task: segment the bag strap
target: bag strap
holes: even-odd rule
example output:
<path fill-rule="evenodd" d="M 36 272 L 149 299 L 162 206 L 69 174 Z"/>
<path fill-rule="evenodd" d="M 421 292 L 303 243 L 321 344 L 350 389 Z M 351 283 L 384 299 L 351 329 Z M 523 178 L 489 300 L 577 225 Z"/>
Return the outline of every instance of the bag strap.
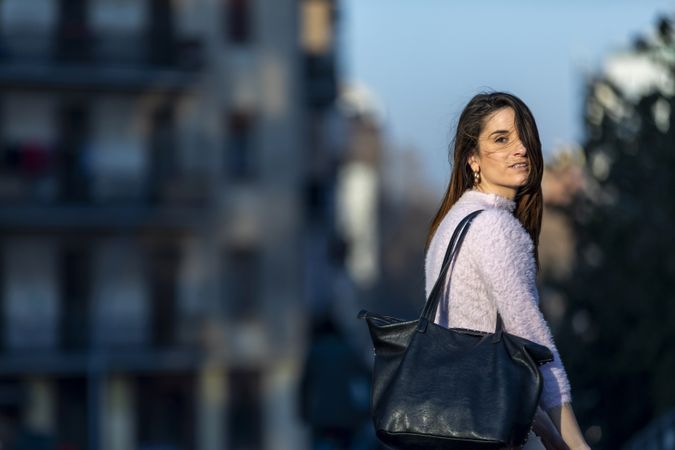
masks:
<path fill-rule="evenodd" d="M 435 315 L 440 298 L 439 292 L 443 287 L 442 285 L 449 267 L 453 260 L 457 250 L 456 246 L 458 242 L 460 235 L 464 236 L 466 226 L 473 218 L 479 214 L 482 210 L 477 210 L 467 215 L 458 223 L 448 244 L 441 269 L 439 274 L 422 311 L 420 319 L 424 318 L 431 321 L 435 318 Z"/>
<path fill-rule="evenodd" d="M 444 281 L 448 270 L 455 260 L 465 236 L 468 231 L 471 221 L 484 210 L 480 209 L 470 213 L 461 220 L 455 229 L 446 250 L 441 270 L 422 311 L 417 331 L 424 332 L 428 323 L 433 322 L 441 296 Z M 495 333 L 495 340 L 500 340 L 503 327 L 501 316 L 497 310 L 497 317 Z"/>

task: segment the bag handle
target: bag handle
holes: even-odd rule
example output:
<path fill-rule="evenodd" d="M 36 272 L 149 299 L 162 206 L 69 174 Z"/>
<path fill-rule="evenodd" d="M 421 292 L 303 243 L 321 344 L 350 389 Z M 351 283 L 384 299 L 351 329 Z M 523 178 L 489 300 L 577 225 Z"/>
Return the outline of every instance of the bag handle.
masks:
<path fill-rule="evenodd" d="M 435 317 L 435 315 L 440 298 L 439 291 L 442 290 L 442 285 L 449 267 L 453 260 L 458 249 L 455 248 L 459 236 L 463 237 L 468 228 L 466 225 L 483 210 L 477 210 L 467 215 L 458 223 L 448 244 L 440 272 L 426 302 L 420 317 L 432 321 Z"/>
<path fill-rule="evenodd" d="M 455 229 L 446 250 L 442 267 L 438 277 L 432 289 L 421 314 L 417 331 L 424 332 L 428 323 L 433 321 L 435 317 L 443 286 L 443 282 L 449 268 L 455 260 L 465 236 L 468 231 L 471 221 L 484 210 L 480 209 L 470 213 L 461 220 Z M 495 342 L 501 338 L 503 327 L 503 322 L 498 310 L 495 331 Z"/>

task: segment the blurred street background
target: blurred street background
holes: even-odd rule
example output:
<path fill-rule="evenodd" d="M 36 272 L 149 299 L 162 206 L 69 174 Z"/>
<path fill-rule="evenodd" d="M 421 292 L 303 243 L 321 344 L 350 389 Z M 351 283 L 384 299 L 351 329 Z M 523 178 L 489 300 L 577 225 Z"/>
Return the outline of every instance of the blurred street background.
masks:
<path fill-rule="evenodd" d="M 448 147 L 460 110 L 473 95 L 486 88 L 512 92 L 528 103 L 539 125 L 546 165 L 543 185 L 545 206 L 539 252 L 541 306 L 553 332 L 572 384 L 573 404 L 586 439 L 594 449 L 675 449 L 675 115 L 675 1 L 473 2 L 381 0 L 0 0 L 0 450 L 379 450 L 368 415 L 372 350 L 365 322 L 355 318 L 360 308 L 395 316 L 415 318 L 424 304 L 423 244 L 449 177 Z"/>

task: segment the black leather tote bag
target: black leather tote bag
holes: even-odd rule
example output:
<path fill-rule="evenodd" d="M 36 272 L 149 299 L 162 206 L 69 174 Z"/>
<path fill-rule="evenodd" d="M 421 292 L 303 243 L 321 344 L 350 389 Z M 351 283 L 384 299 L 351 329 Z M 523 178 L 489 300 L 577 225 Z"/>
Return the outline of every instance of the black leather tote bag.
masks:
<path fill-rule="evenodd" d="M 357 317 L 367 321 L 375 352 L 370 409 L 376 433 L 381 442 L 393 449 L 496 449 L 508 446 L 522 446 L 526 441 L 541 394 L 542 382 L 539 366 L 554 359 L 547 347 L 504 331 L 501 315 L 497 312 L 495 333 L 459 328 L 447 328 L 433 322 L 448 269 L 454 260 L 471 222 L 482 210 L 477 210 L 463 218 L 455 230 L 446 251 L 441 271 L 418 319 L 405 320 L 361 310 Z"/>

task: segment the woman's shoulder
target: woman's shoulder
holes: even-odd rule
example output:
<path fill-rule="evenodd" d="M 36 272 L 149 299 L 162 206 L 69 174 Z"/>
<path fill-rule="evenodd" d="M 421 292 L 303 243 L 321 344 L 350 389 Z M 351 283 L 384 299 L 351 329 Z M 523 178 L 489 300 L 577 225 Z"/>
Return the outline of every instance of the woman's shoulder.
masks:
<path fill-rule="evenodd" d="M 518 218 L 511 212 L 503 208 L 483 207 L 481 212 L 476 216 L 472 220 L 462 245 L 473 249 L 480 248 L 491 250 L 513 251 L 522 250 L 532 251 L 534 246 L 531 237 Z M 475 212 L 477 208 L 458 205 L 450 210 L 439 226 L 431 242 L 429 249 L 430 253 L 439 257 L 442 249 L 444 251 L 460 221 L 470 213 Z"/>
<path fill-rule="evenodd" d="M 472 221 L 472 227 L 475 225 L 481 228 L 495 228 L 509 230 L 513 229 L 517 230 L 520 228 L 524 228 L 516 216 L 510 211 L 500 208 L 488 207 L 483 209 Z"/>
<path fill-rule="evenodd" d="M 531 237 L 519 219 L 510 211 L 500 208 L 486 208 L 472 220 L 466 238 L 475 244 L 479 243 L 489 248 L 512 249 L 518 248 L 525 249 L 529 251 L 533 250 L 533 245 Z"/>

